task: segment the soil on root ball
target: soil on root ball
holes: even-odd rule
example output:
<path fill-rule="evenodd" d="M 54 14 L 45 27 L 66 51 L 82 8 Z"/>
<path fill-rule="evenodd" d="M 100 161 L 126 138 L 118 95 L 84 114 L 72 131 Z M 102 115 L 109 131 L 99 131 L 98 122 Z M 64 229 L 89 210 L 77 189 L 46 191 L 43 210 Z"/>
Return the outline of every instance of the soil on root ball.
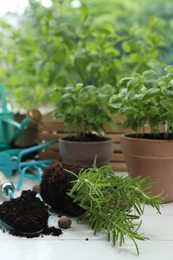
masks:
<path fill-rule="evenodd" d="M 82 209 L 74 203 L 73 202 L 71 198 L 67 195 L 67 193 L 72 187 L 72 181 L 76 179 L 75 175 L 72 173 L 78 174 L 79 172 L 83 167 L 81 165 L 73 164 L 75 165 L 62 164 L 58 162 L 56 162 L 45 169 L 45 170 L 42 177 L 42 181 L 40 185 L 40 192 L 41 196 L 46 203 L 51 206 L 53 210 L 59 211 L 71 216 L 77 216 L 83 213 L 83 209 Z"/>

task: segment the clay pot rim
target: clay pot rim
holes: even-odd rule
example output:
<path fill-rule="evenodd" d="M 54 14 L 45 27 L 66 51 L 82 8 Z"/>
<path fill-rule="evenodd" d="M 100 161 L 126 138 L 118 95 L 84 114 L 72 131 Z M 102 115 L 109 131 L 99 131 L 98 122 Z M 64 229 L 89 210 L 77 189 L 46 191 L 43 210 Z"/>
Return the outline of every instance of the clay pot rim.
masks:
<path fill-rule="evenodd" d="M 135 133 L 125 133 L 127 134 L 122 134 L 121 137 L 121 139 L 133 141 L 138 142 L 143 142 L 141 141 L 146 142 L 153 142 L 160 143 L 173 142 L 173 139 L 157 139 L 147 138 L 149 139 L 145 138 L 141 138 L 137 137 L 137 134 Z"/>

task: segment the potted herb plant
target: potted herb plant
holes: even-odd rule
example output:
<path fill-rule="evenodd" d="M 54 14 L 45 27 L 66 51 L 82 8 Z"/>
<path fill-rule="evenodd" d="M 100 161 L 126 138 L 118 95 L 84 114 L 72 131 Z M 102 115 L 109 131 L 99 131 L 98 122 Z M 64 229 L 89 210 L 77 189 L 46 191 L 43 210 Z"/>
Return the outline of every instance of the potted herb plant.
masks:
<path fill-rule="evenodd" d="M 173 66 L 169 66 L 165 69 L 167 73 L 163 76 L 159 76 L 153 71 L 145 71 L 141 74 L 136 73 L 129 77 L 122 78 L 120 81 L 121 86 L 121 90 L 110 99 L 110 105 L 114 108 L 116 113 L 125 115 L 126 119 L 123 125 L 125 128 L 129 127 L 136 133 L 127 134 L 123 135 L 121 139 L 122 150 L 125 155 L 128 172 L 134 177 L 140 175 L 144 177 L 146 176 L 150 176 L 150 181 L 157 182 L 157 185 L 150 190 L 155 194 L 163 192 L 165 198 L 165 202 L 173 201 L 173 119 L 173 104 L 172 100 L 173 96 Z M 147 124 L 149 131 L 145 131 Z"/>
<path fill-rule="evenodd" d="M 115 92 L 115 88 L 111 85 L 105 85 L 101 87 L 97 87 L 92 85 L 75 84 L 77 85 L 66 86 L 65 88 L 60 86 L 56 88 L 52 92 L 52 99 L 55 105 L 54 115 L 63 118 L 66 132 L 67 132 L 67 136 L 59 139 L 59 149 L 64 163 L 79 163 L 84 165 L 91 166 L 96 155 L 97 157 L 97 166 L 105 165 L 109 163 L 109 159 L 113 151 L 113 140 L 104 136 L 104 128 L 105 124 L 115 129 L 116 125 L 112 118 L 114 109 L 108 105 L 109 100 Z"/>

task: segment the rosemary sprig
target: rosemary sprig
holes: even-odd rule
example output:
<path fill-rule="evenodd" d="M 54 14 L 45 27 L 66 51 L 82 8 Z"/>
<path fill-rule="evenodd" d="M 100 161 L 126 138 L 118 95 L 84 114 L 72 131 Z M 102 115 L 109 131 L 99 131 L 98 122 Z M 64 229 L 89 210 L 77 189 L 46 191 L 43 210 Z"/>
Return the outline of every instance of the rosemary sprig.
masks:
<path fill-rule="evenodd" d="M 121 247 L 125 243 L 125 238 L 128 237 L 134 242 L 138 255 L 139 253 L 139 249 L 136 240 L 145 240 L 149 239 L 138 232 L 142 222 L 139 217 L 144 213 L 144 205 L 146 204 L 150 205 L 156 209 L 159 214 L 160 212 L 160 204 L 163 199 L 161 195 L 155 196 L 150 194 L 149 190 L 155 183 L 149 183 L 147 178 L 138 177 L 133 179 L 128 176 L 124 177 L 117 177 L 110 166 L 104 166 L 97 169 L 95 161 L 93 167 L 86 169 L 82 169 L 76 177 L 76 178 L 71 189 L 68 193 L 69 196 L 73 198 L 73 201 L 86 211 L 84 215 L 95 234 L 104 229 L 107 233 L 107 237 L 108 241 L 112 240 L 115 246 L 118 242 Z"/>

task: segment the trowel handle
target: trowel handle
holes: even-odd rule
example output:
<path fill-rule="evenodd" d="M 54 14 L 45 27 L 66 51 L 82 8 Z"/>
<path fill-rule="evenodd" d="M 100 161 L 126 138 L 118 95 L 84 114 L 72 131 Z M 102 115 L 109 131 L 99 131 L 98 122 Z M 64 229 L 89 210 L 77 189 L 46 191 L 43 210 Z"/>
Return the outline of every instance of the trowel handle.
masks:
<path fill-rule="evenodd" d="M 0 186 L 2 182 L 7 181 L 8 181 L 7 177 L 5 175 L 1 170 L 0 173 Z"/>
<path fill-rule="evenodd" d="M 9 180 L 7 178 L 3 172 L 1 170 L 0 173 L 0 188 L 3 194 L 4 193 L 6 195 L 7 195 L 11 198 L 13 197 L 13 193 L 15 189 L 14 186 L 13 182 L 12 182 Z"/>

